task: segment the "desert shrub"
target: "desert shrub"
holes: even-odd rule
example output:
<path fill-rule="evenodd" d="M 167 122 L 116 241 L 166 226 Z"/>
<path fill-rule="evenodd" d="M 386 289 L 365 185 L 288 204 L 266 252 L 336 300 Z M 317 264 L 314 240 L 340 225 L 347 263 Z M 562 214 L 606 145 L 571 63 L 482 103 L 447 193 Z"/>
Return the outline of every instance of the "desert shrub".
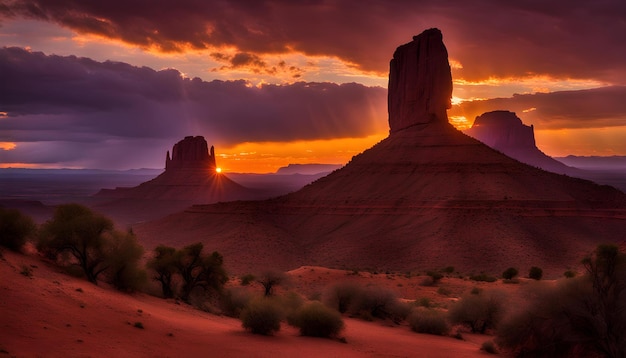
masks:
<path fill-rule="evenodd" d="M 218 252 L 214 252 L 209 255 L 203 253 L 203 243 L 196 243 L 187 246 L 180 250 L 177 250 L 174 255 L 174 264 L 177 273 L 182 278 L 181 297 L 183 301 L 189 302 L 191 294 L 194 289 L 198 288 L 204 291 L 211 290 L 219 293 L 228 279 L 228 277 L 223 267 L 223 257 Z"/>
<path fill-rule="evenodd" d="M 490 340 L 482 343 L 481 348 L 481 350 L 487 353 L 493 354 L 497 354 L 499 352 L 498 351 L 495 344 L 492 340 Z"/>
<path fill-rule="evenodd" d="M 143 255 L 144 249 L 138 242 L 132 231 L 125 233 L 115 231 L 111 233 L 108 244 L 109 248 L 106 263 L 108 265 L 107 274 L 112 285 L 119 290 L 130 292 L 141 290 L 145 285 L 147 281 L 147 274 L 140 266 L 140 261 Z"/>
<path fill-rule="evenodd" d="M 253 282 L 256 278 L 254 275 L 250 274 L 246 274 L 242 276 L 241 276 L 240 280 L 242 286 L 246 286 Z"/>
<path fill-rule="evenodd" d="M 543 271 L 541 268 L 534 266 L 530 268 L 528 277 L 535 280 L 541 280 L 541 279 L 543 276 Z"/>
<path fill-rule="evenodd" d="M 280 323 L 283 317 L 282 311 L 276 301 L 268 298 L 264 298 L 253 300 L 242 310 L 240 318 L 242 322 L 242 326 L 249 331 L 256 334 L 267 335 L 271 335 L 280 330 Z"/>
<path fill-rule="evenodd" d="M 504 296 L 501 292 L 491 292 L 482 292 L 475 294 L 466 294 L 455 304 L 449 309 L 449 318 L 452 323 L 463 324 L 469 327 L 473 333 L 484 333 L 489 329 L 495 329 L 502 318 L 504 313 Z"/>
<path fill-rule="evenodd" d="M 444 268 L 443 267 L 442 272 L 443 272 L 447 274 L 452 274 L 455 270 L 454 266 L 448 266 Z"/>
<path fill-rule="evenodd" d="M 445 296 L 450 296 L 452 293 L 453 292 L 449 289 L 444 287 L 439 287 L 437 291 L 438 294 Z"/>
<path fill-rule="evenodd" d="M 361 291 L 352 305 L 349 310 L 352 314 L 368 319 L 369 317 L 385 319 L 389 318 L 395 321 L 404 319 L 410 310 L 405 308 L 398 300 L 394 292 L 380 287 L 367 287 Z"/>
<path fill-rule="evenodd" d="M 275 287 L 281 285 L 287 285 L 289 282 L 289 277 L 283 272 L 275 270 L 267 270 L 258 275 L 257 280 L 264 288 L 264 295 L 267 297 L 273 295 Z"/>
<path fill-rule="evenodd" d="M 564 277 L 567 278 L 573 278 L 577 276 L 577 273 L 575 271 L 571 270 L 568 270 L 564 272 Z"/>
<path fill-rule="evenodd" d="M 497 281 L 497 278 L 486 274 L 484 273 L 479 273 L 481 274 L 474 275 L 470 275 L 469 279 L 474 281 L 487 282 L 493 282 Z"/>
<path fill-rule="evenodd" d="M 35 233 L 36 227 L 35 223 L 30 217 L 23 214 L 19 211 L 14 209 L 10 209 L 0 208 L 0 246 L 3 246 L 13 251 L 19 251 L 26 242 L 29 237 Z"/>
<path fill-rule="evenodd" d="M 337 283 L 327 288 L 322 295 L 322 302 L 328 306 L 342 313 L 346 313 L 357 300 L 357 299 L 362 293 L 362 289 L 357 285 L 350 283 Z"/>
<path fill-rule="evenodd" d="M 446 335 L 449 331 L 449 327 L 444 313 L 433 309 L 423 308 L 417 308 L 412 311 L 408 318 L 409 324 L 412 330 L 418 333 L 421 333 L 437 335 Z"/>
<path fill-rule="evenodd" d="M 432 280 L 432 284 L 434 285 L 438 283 L 443 277 L 443 276 L 440 272 L 434 271 L 428 271 L 427 274 Z"/>
<path fill-rule="evenodd" d="M 620 252 L 615 245 L 599 245 L 594 254 L 585 258 L 582 262 L 588 272 L 583 276 L 562 281 L 553 287 L 548 287 L 536 293 L 536 298 L 525 312 L 521 312 L 503 323 L 497 333 L 497 342 L 500 347 L 508 349 L 516 355 L 562 357 L 575 356 L 593 356 L 622 357 L 626 356 L 626 341 L 623 336 L 626 329 L 626 255 Z"/>
<path fill-rule="evenodd" d="M 430 298 L 426 297 L 421 297 L 414 302 L 414 305 L 418 307 L 430 308 L 434 307 L 434 304 Z"/>
<path fill-rule="evenodd" d="M 239 287 L 235 287 L 225 290 L 223 293 L 220 300 L 220 306 L 224 314 L 231 317 L 239 317 L 246 306 L 251 302 L 254 297 L 253 293 L 246 289 Z"/>
<path fill-rule="evenodd" d="M 313 302 L 303 306 L 297 310 L 292 324 L 300 329 L 300 334 L 304 336 L 323 337 L 334 337 L 338 335 L 344 327 L 344 323 L 340 315 L 337 311 L 330 308 L 319 302 Z"/>
<path fill-rule="evenodd" d="M 138 321 L 139 322 L 135 322 L 133 326 L 136 328 L 143 329 L 144 329 L 144 327 L 143 323 Z"/>
<path fill-rule="evenodd" d="M 483 291 L 483 289 L 478 287 L 473 287 L 470 291 L 471 294 L 477 294 L 475 295 L 482 293 Z"/>
<path fill-rule="evenodd" d="M 517 276 L 518 275 L 518 271 L 517 269 L 513 267 L 509 267 L 503 272 L 502 277 L 503 279 L 507 280 L 511 280 Z"/>
<path fill-rule="evenodd" d="M 289 324 L 294 325 L 296 315 L 298 311 L 304 304 L 304 299 L 300 295 L 293 291 L 289 291 L 282 295 L 274 298 L 278 303 L 283 311 L 284 316 Z"/>

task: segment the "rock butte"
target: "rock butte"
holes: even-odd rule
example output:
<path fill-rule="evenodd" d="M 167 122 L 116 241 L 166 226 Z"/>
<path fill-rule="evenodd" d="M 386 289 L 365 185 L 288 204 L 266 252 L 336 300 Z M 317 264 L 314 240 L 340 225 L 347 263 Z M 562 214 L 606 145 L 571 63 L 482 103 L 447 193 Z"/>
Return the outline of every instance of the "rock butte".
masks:
<path fill-rule="evenodd" d="M 528 126 L 523 124 L 521 119 L 513 112 L 502 110 L 498 110 L 485 113 L 476 117 L 472 127 L 463 132 L 479 140 L 485 144 L 511 157 L 529 165 L 537 167 L 556 173 L 582 177 L 584 174 L 581 170 L 570 167 L 550 157 L 537 148 L 535 141 L 534 130 L 534 126 Z"/>
<path fill-rule="evenodd" d="M 195 206 L 181 213 L 136 226 L 135 231 L 149 248 L 161 244 L 180 246 L 199 241 L 224 255 L 226 266 L 234 273 L 255 272 L 267 267 L 290 269 L 305 265 L 315 265 L 339 268 L 374 268 L 402 271 L 438 268 L 451 265 L 464 272 L 487 270 L 496 274 L 513 264 L 523 271 L 534 265 L 542 266 L 547 275 L 560 274 L 601 242 L 610 242 L 626 237 L 626 195 L 616 189 L 544 171 L 521 163 L 456 130 L 447 122 L 445 110 L 450 99 L 452 82 L 444 44 L 439 30 L 431 29 L 416 37 L 412 42 L 397 49 L 390 66 L 389 113 L 390 135 L 375 146 L 354 157 L 346 166 L 292 194 L 264 201 L 248 201 Z"/>

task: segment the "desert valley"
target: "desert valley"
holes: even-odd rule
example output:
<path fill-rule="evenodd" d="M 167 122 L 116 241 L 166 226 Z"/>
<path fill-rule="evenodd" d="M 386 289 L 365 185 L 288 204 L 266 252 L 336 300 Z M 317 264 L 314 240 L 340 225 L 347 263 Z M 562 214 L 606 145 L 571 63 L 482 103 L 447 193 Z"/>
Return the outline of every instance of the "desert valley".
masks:
<path fill-rule="evenodd" d="M 221 172 L 219 146 L 214 147 L 201 132 L 184 136 L 162 155 L 164 169 L 109 170 L 0 168 L 0 353 L 0 357 L 204 357 L 445 357 L 522 356 L 623 357 L 626 353 L 626 170 L 622 157 L 605 158 L 608 163 L 594 168 L 582 157 L 551 158 L 536 147 L 535 129 L 506 108 L 482 113 L 466 131 L 458 130 L 449 121 L 453 87 L 451 64 L 441 30 L 431 27 L 394 51 L 388 74 L 388 136 L 343 164 L 293 164 L 270 174 Z"/>

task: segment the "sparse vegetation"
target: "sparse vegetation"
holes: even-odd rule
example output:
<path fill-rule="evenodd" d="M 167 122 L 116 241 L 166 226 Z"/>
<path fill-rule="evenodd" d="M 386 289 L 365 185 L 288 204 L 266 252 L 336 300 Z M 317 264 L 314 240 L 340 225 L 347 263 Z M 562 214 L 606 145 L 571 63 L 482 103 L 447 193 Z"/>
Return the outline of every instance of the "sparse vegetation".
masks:
<path fill-rule="evenodd" d="M 484 273 L 479 273 L 481 274 L 474 275 L 470 275 L 469 279 L 474 281 L 487 282 L 493 282 L 497 281 L 497 278 L 486 274 Z"/>
<path fill-rule="evenodd" d="M 195 243 L 187 246 L 176 252 L 174 264 L 183 281 L 181 292 L 181 299 L 186 302 L 189 302 L 190 295 L 195 288 L 200 288 L 204 290 L 211 290 L 220 291 L 223 286 L 227 281 L 228 277 L 223 267 L 223 257 L 217 252 L 207 255 L 203 254 L 203 243 Z"/>
<path fill-rule="evenodd" d="M 226 290 L 223 294 L 220 301 L 222 310 L 225 315 L 232 317 L 240 317 L 241 313 L 245 308 L 253 299 L 253 294 L 249 291 L 241 287 L 234 287 Z"/>
<path fill-rule="evenodd" d="M 347 312 L 350 307 L 354 304 L 361 291 L 360 287 L 351 283 L 338 283 L 331 286 L 325 290 L 322 301 L 328 306 L 343 314 Z"/>
<path fill-rule="evenodd" d="M 481 348 L 481 350 L 487 353 L 492 354 L 498 354 L 498 351 L 495 344 L 492 340 L 490 340 L 482 343 Z"/>
<path fill-rule="evenodd" d="M 518 272 L 519 273 L 517 269 L 513 267 L 509 267 L 503 272 L 502 277 L 503 279 L 507 280 L 511 280 L 518 276 Z"/>
<path fill-rule="evenodd" d="M 175 258 L 176 249 L 172 247 L 160 245 L 154 249 L 155 254 L 153 258 L 147 262 L 147 267 L 156 273 L 152 278 L 161 284 L 162 293 L 165 298 L 174 298 L 174 291 L 172 279 L 174 274 L 176 273 Z"/>
<path fill-rule="evenodd" d="M 136 237 L 130 229 L 127 233 L 123 233 L 114 231 L 109 240 L 109 253 L 106 261 L 108 266 L 107 273 L 113 286 L 119 290 L 130 292 L 142 290 L 147 281 L 147 275 L 144 269 L 139 266 L 144 250 L 142 246 L 137 241 Z"/>
<path fill-rule="evenodd" d="M 240 279 L 241 284 L 242 286 L 246 286 L 253 282 L 257 278 L 252 274 L 244 274 Z"/>
<path fill-rule="evenodd" d="M 19 251 L 27 241 L 28 238 L 34 234 L 36 230 L 36 226 L 34 222 L 30 217 L 23 214 L 18 210 L 14 209 L 6 209 L 0 207 L 0 246 L 3 246 L 13 251 Z"/>
<path fill-rule="evenodd" d="M 536 299 L 527 311 L 515 315 L 502 324 L 497 333 L 497 342 L 499 346 L 507 349 L 516 355 L 561 357 L 580 356 L 626 357 L 626 341 L 623 336 L 626 329 L 626 302 L 624 298 L 626 293 L 626 255 L 620 252 L 616 245 L 600 245 L 593 254 L 585 258 L 583 262 L 587 272 L 582 276 L 561 281 L 555 287 L 547 286 L 536 292 Z"/>
<path fill-rule="evenodd" d="M 535 280 L 541 280 L 541 279 L 543 276 L 543 271 L 541 268 L 534 266 L 530 268 L 528 277 Z"/>
<path fill-rule="evenodd" d="M 343 320 L 338 312 L 327 307 L 319 302 L 315 301 L 303 306 L 297 310 L 293 322 L 293 324 L 300 329 L 300 333 L 304 336 L 323 337 L 335 337 L 340 333 L 344 326 Z"/>
<path fill-rule="evenodd" d="M 408 317 L 409 324 L 412 330 L 418 333 L 421 333 L 437 335 L 446 335 L 449 331 L 449 327 L 446 321 L 446 317 L 444 312 L 439 311 L 432 309 L 421 307 L 413 310 Z"/>
<path fill-rule="evenodd" d="M 564 277 L 567 278 L 573 278 L 577 276 L 577 273 L 575 271 L 571 270 L 568 270 L 564 272 Z"/>
<path fill-rule="evenodd" d="M 269 298 L 262 298 L 251 301 L 242 312 L 240 318 L 242 322 L 242 326 L 249 331 L 256 334 L 267 335 L 271 335 L 280 330 L 280 323 L 283 317 L 282 312 L 276 301 Z"/>
<path fill-rule="evenodd" d="M 260 274 L 257 280 L 264 288 L 264 295 L 267 297 L 272 295 L 274 290 L 275 286 L 281 285 L 285 285 L 288 281 L 288 276 L 283 272 L 275 270 L 267 270 Z"/>
<path fill-rule="evenodd" d="M 464 295 L 449 311 L 449 317 L 451 322 L 457 324 L 462 324 L 468 326 L 472 332 L 484 333 L 490 329 L 494 329 L 502 319 L 504 312 L 504 295 L 499 292 L 487 292 L 483 291 L 475 294 L 472 293 Z"/>

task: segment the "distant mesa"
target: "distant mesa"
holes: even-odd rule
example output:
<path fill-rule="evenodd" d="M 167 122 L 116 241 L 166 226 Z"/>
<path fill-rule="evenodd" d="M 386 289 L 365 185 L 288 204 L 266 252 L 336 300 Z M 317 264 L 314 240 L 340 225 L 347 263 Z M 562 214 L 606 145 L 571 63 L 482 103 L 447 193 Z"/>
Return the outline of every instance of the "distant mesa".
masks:
<path fill-rule="evenodd" d="M 203 136 L 188 136 L 174 145 L 171 158 L 170 157 L 170 152 L 167 150 L 165 168 L 167 170 L 175 170 L 181 168 L 207 168 L 214 171 L 217 167 L 214 149 L 213 145 L 208 152 L 208 145 Z"/>
<path fill-rule="evenodd" d="M 390 68 L 388 90 L 388 107 L 390 131 L 394 132 L 418 124 L 425 124 L 433 122 L 448 123 L 447 110 L 451 107 L 452 85 L 452 80 L 447 51 L 443 43 L 441 30 L 433 28 L 425 31 L 417 36 L 413 37 L 413 41 L 397 48 L 390 63 Z"/>
<path fill-rule="evenodd" d="M 551 172 L 576 176 L 582 176 L 582 172 L 578 169 L 570 167 L 556 160 L 542 152 L 536 145 L 533 126 L 524 125 L 521 119 L 517 117 L 516 113 L 504 110 L 499 110 L 488 112 L 476 117 L 472 127 L 463 132 L 479 140 L 485 144 L 519 161 Z"/>
<path fill-rule="evenodd" d="M 534 266 L 541 266 L 548 275 L 559 275 L 602 242 L 610 242 L 626 236 L 626 195 L 614 188 L 545 171 L 522 163 L 455 129 L 447 120 L 446 109 L 449 105 L 452 85 L 447 53 L 439 30 L 431 28 L 398 48 L 390 64 L 389 103 L 390 136 L 356 156 L 345 166 L 291 194 L 263 201 L 243 201 L 194 206 L 183 212 L 136 226 L 135 231 L 148 245 L 167 244 L 177 246 L 194 242 L 201 238 L 206 246 L 223 254 L 230 272 L 247 273 L 264 266 L 290 270 L 307 264 L 341 268 L 367 267 L 402 272 L 430 269 L 452 265 L 461 272 L 487 272 L 495 274 L 512 265 L 525 269 Z M 510 136 L 508 143 L 533 144 L 532 128 Z M 505 121 L 520 124 L 519 119 L 506 117 Z"/>

